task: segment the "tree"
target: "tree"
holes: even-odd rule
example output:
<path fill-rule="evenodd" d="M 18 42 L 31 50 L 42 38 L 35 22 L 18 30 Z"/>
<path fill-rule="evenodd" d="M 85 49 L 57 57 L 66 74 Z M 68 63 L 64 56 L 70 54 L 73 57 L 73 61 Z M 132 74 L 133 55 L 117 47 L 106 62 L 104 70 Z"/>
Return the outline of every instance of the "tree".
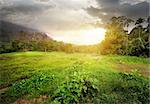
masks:
<path fill-rule="evenodd" d="M 105 36 L 105 40 L 103 42 L 102 40 L 101 47 L 101 53 L 104 54 L 119 54 L 123 55 L 127 53 L 127 52 L 128 36 L 127 31 L 124 30 L 125 25 L 126 26 L 130 26 L 127 24 L 131 23 L 132 20 L 127 18 L 128 17 L 122 16 L 118 17 L 112 17 L 111 22 L 107 24 L 106 29 L 107 27 L 107 31 Z"/>
<path fill-rule="evenodd" d="M 148 21 L 149 19 L 148 17 L 147 22 L 145 19 L 141 18 L 139 18 L 135 23 L 136 26 L 133 28 L 129 35 L 130 45 L 129 50 L 130 50 L 129 54 L 131 55 L 140 56 L 149 56 L 149 25 Z M 148 24 L 146 28 L 143 27 L 142 23 L 146 23 Z"/>
<path fill-rule="evenodd" d="M 101 53 L 104 54 L 116 54 L 127 55 L 142 56 L 146 57 L 149 56 L 149 52 L 150 48 L 149 43 L 150 45 L 150 36 L 149 38 L 150 30 L 150 17 L 146 18 L 148 19 L 146 20 L 142 18 L 137 19 L 135 23 L 135 27 L 132 29 L 130 33 L 128 33 L 128 30 L 129 24 L 133 22 L 133 20 L 124 16 L 119 16 L 121 17 L 114 17 L 110 20 L 112 21 L 108 23 L 107 27 L 107 31 L 105 36 L 105 40 L 101 43 Z M 144 28 L 143 24 L 147 24 L 148 25 Z M 126 29 L 127 27 L 127 31 Z"/>

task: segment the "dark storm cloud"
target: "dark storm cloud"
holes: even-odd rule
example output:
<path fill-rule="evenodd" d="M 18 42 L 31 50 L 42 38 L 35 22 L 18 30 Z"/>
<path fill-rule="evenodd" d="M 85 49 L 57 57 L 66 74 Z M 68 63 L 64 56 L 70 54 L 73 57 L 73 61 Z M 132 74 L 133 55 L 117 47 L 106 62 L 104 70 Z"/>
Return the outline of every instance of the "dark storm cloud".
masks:
<path fill-rule="evenodd" d="M 149 2 L 145 1 L 141 2 L 139 2 L 136 4 L 126 3 L 120 4 L 122 3 L 118 0 L 97 0 L 98 6 L 99 7 L 90 7 L 86 9 L 87 13 L 91 15 L 92 16 L 99 17 L 102 21 L 104 23 L 108 22 L 109 19 L 114 16 L 126 16 L 131 18 L 136 19 L 140 17 L 143 17 L 144 18 L 149 16 Z"/>
<path fill-rule="evenodd" d="M 7 17 L 11 17 L 12 15 L 16 15 L 23 16 L 21 15 L 36 16 L 38 14 L 42 13 L 42 12 L 47 10 L 54 7 L 53 6 L 53 5 L 48 4 L 50 5 L 48 5 L 36 3 L 38 4 L 36 4 L 32 2 L 28 4 L 29 3 L 20 2 L 19 2 L 5 6 L 2 5 L 0 9 L 1 13 L 0 11 L 0 18 L 2 19 L 6 19 Z"/>
<path fill-rule="evenodd" d="M 108 7 L 114 7 L 119 5 L 119 0 L 96 0 L 99 5 L 103 8 Z"/>
<path fill-rule="evenodd" d="M 48 9 L 52 6 L 46 6 L 41 8 L 41 6 L 28 5 L 24 6 L 26 5 L 20 5 L 16 6 L 4 7 L 0 9 L 2 16 L 7 16 L 7 15 L 20 13 L 27 14 L 32 14 L 33 15 L 43 11 L 43 10 Z"/>
<path fill-rule="evenodd" d="M 145 1 L 146 2 L 142 2 L 134 5 L 126 4 L 125 4 L 120 7 L 121 9 L 121 13 L 124 15 L 128 16 L 132 18 L 147 17 L 149 16 L 149 3 Z"/>

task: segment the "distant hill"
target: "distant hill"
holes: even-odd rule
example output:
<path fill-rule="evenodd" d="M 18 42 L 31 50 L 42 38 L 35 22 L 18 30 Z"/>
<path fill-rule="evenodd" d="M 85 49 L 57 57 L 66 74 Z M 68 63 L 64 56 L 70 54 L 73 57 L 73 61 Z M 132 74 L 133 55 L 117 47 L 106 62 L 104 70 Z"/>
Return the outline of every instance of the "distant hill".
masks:
<path fill-rule="evenodd" d="M 43 33 L 38 30 L 30 28 L 20 25 L 12 23 L 5 21 L 0 21 L 0 41 L 3 42 L 8 42 L 15 39 L 30 40 L 39 40 L 52 39 L 44 33 Z"/>

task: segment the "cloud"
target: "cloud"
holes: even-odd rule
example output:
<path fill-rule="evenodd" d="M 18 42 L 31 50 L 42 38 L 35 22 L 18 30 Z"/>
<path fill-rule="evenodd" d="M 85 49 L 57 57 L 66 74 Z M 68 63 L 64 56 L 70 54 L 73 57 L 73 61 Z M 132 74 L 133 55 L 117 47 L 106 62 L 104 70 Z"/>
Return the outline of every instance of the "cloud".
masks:
<path fill-rule="evenodd" d="M 47 2 L 51 0 L 49 0 L 36 0 L 42 2 Z"/>
<path fill-rule="evenodd" d="M 147 1 L 148 3 L 148 0 L 120 0 L 121 5 L 122 4 L 127 3 L 134 5 L 132 4 L 137 4 L 141 2 Z"/>
<path fill-rule="evenodd" d="M 141 0 L 136 0 L 139 2 L 134 3 L 128 0 L 126 2 L 117 0 L 96 0 L 98 5 L 98 7 L 89 7 L 85 9 L 89 15 L 96 17 L 99 17 L 102 21 L 104 23 L 108 22 L 111 17 L 116 16 L 125 16 L 135 19 L 140 18 L 138 17 L 142 17 L 144 18 L 149 16 L 149 2 Z"/>
<path fill-rule="evenodd" d="M 2 1 L 4 2 L 2 3 L 6 5 L 2 5 L 0 9 L 1 13 L 0 11 L 0 15 L 1 19 L 5 19 L 9 18 L 9 19 L 14 16 L 15 16 L 15 15 L 19 17 L 20 15 L 20 17 L 29 16 L 33 16 L 33 17 L 37 15 L 38 14 L 42 13 L 42 12 L 47 10 L 53 7 L 51 4 L 45 4 L 35 3 L 34 1 L 30 0 L 26 0 L 26 2 L 24 1 L 19 1 L 15 0 L 17 1 L 14 0 L 14 2 L 9 2 L 11 3 L 4 1 L 6 2 Z"/>
<path fill-rule="evenodd" d="M 149 3 L 145 1 L 143 2 L 141 2 L 137 4 L 132 5 L 128 4 L 123 4 L 120 8 L 120 9 L 122 13 L 122 15 L 124 15 L 128 16 L 132 18 L 135 18 L 144 17 L 144 18 L 149 16 Z"/>
<path fill-rule="evenodd" d="M 3 1 L 3 5 L 0 8 L 0 15 L 1 19 L 12 22 L 27 26 L 33 27 L 35 28 L 42 29 L 45 31 L 50 31 L 57 30 L 55 31 L 64 30 L 76 29 L 81 28 L 82 25 L 86 23 L 91 21 L 91 22 L 96 18 L 87 14 L 86 11 L 83 10 L 83 8 L 88 8 L 86 7 L 93 5 L 94 7 L 94 0 L 81 0 L 83 1 L 77 0 L 34 0 L 12 0 L 8 2 L 8 0 L 0 0 L 1 1 Z"/>
<path fill-rule="evenodd" d="M 119 0 L 96 0 L 99 6 L 101 6 L 103 8 L 109 7 L 109 8 L 118 6 L 119 4 Z"/>
<path fill-rule="evenodd" d="M 7 21 L 14 22 L 20 24 L 25 25 L 36 28 L 44 29 L 44 28 L 50 31 L 53 30 L 51 29 L 58 30 L 77 29 L 83 27 L 87 24 L 93 24 L 93 22 L 97 25 L 101 26 L 103 27 L 106 22 L 113 16 L 118 16 L 122 15 L 127 16 L 133 18 L 143 17 L 147 17 L 149 13 L 149 5 L 148 1 L 140 0 L 0 0 L 0 19 L 6 20 Z M 97 19 L 101 23 L 96 23 Z M 87 9 L 82 9 L 85 8 Z"/>

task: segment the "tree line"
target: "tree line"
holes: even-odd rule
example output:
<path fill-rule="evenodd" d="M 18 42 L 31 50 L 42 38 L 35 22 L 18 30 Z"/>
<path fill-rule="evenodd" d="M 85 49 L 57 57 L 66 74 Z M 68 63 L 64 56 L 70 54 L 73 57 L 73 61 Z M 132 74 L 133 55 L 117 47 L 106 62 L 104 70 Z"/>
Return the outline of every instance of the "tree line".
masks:
<path fill-rule="evenodd" d="M 29 32 L 21 31 L 15 34 L 15 38 L 14 38 L 9 41 L 0 41 L 0 53 L 18 52 L 33 51 L 42 51 L 47 52 L 56 51 L 60 51 L 68 53 L 80 52 L 85 53 L 93 53 L 97 52 L 97 45 L 90 45 L 86 46 L 84 45 L 80 46 L 68 43 L 66 43 L 59 41 L 54 40 L 48 37 L 46 34 L 38 32 Z M 5 33 L 4 31 L 3 33 Z"/>
<path fill-rule="evenodd" d="M 16 39 L 14 40 L 13 40 L 9 42 L 1 42 L 0 45 L 1 43 L 0 48 L 0 53 L 4 53 L 15 52 L 19 52 L 24 51 L 22 52 L 29 51 L 43 51 L 45 52 L 50 51 L 48 52 L 53 51 L 64 51 L 69 52 L 71 51 L 70 48 L 72 45 L 63 43 L 64 42 L 58 42 L 54 40 L 22 40 Z"/>
<path fill-rule="evenodd" d="M 109 54 L 127 55 L 136 56 L 140 56 L 147 57 L 149 56 L 149 52 L 150 46 L 149 47 L 150 39 L 149 35 L 150 31 L 150 17 L 146 18 L 148 19 L 140 18 L 135 21 L 125 16 L 120 16 L 118 17 L 112 17 L 111 20 L 106 26 L 107 31 L 106 32 L 105 38 L 101 43 L 94 45 L 84 46 L 86 45 L 79 46 L 67 43 L 61 42 L 56 41 L 52 39 L 46 38 L 45 37 L 41 39 L 42 34 L 37 40 L 37 36 L 41 33 L 34 33 L 34 35 L 31 33 L 28 35 L 30 33 L 26 32 L 20 32 L 21 36 L 20 38 L 14 39 L 9 42 L 0 42 L 0 53 L 4 53 L 22 51 L 45 51 L 43 52 L 60 51 L 69 53 L 78 52 L 85 53 L 89 53 L 104 54 L 102 55 Z M 34 37 L 27 37 L 33 35 Z M 130 28 L 130 32 L 129 30 Z"/>

